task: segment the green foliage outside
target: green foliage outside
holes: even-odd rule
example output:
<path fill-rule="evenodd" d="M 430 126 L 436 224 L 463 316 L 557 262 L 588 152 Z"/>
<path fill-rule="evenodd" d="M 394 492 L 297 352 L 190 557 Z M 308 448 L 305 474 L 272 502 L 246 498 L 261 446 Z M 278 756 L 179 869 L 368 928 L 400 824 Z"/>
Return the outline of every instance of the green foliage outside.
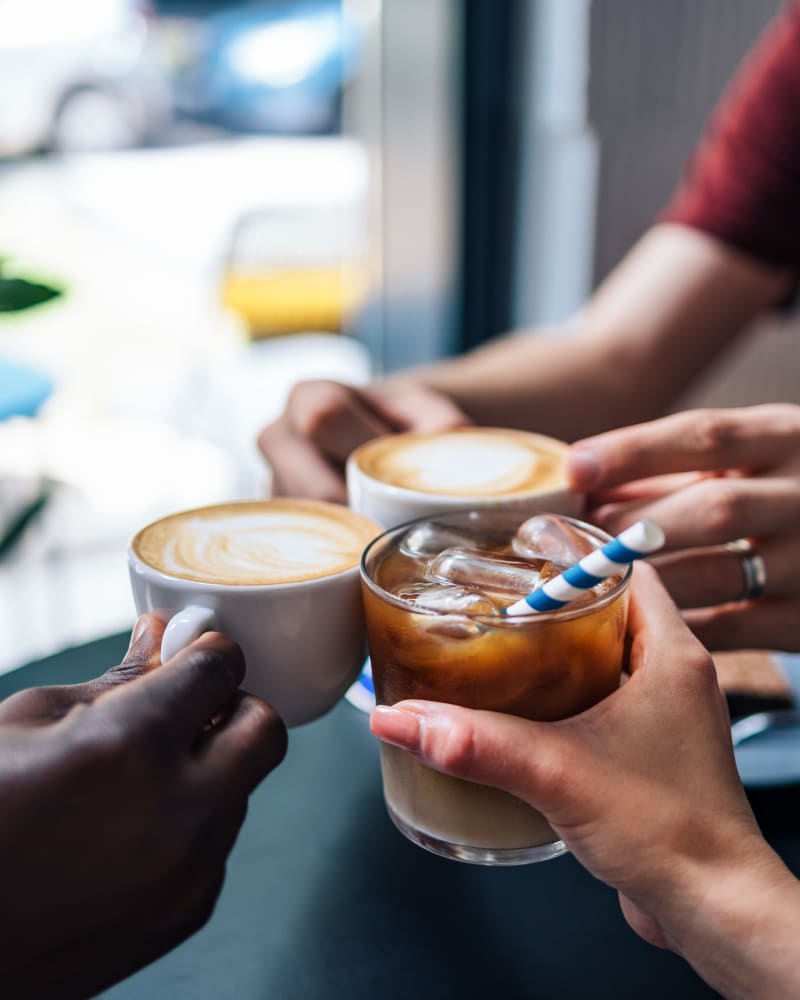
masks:
<path fill-rule="evenodd" d="M 64 289 L 19 277 L 8 277 L 5 273 L 5 261 L 0 257 L 0 313 L 21 311 L 41 304 L 64 295 Z"/>

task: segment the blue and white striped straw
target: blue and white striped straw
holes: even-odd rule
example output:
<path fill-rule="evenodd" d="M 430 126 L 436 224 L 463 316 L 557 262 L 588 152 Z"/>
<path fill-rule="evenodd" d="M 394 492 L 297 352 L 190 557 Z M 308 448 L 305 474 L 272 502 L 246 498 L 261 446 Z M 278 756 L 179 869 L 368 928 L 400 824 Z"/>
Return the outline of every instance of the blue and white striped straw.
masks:
<path fill-rule="evenodd" d="M 593 551 L 563 573 L 547 581 L 529 595 L 506 608 L 504 613 L 509 616 L 538 612 L 549 612 L 560 608 L 610 577 L 623 574 L 629 564 L 658 550 L 664 545 L 665 537 L 663 530 L 656 522 L 646 519 L 636 523 L 600 548 Z"/>

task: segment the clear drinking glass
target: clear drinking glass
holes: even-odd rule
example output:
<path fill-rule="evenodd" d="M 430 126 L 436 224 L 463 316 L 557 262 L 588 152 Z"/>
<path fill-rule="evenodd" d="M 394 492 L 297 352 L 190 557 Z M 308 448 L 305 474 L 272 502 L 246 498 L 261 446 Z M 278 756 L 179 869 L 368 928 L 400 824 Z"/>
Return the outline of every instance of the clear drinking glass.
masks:
<path fill-rule="evenodd" d="M 546 721 L 559 720 L 586 710 L 619 686 L 626 628 L 630 569 L 580 604 L 549 613 L 513 617 L 423 609 L 396 593 L 426 578 L 421 559 L 404 552 L 401 544 L 409 531 L 408 523 L 379 535 L 367 548 L 362 559 L 362 585 L 377 704 L 390 705 L 407 698 L 440 701 Z M 540 812 L 508 793 L 435 772 L 404 750 L 382 743 L 381 754 L 385 801 L 392 821 L 413 842 L 444 857 L 488 865 L 523 864 L 555 857 L 567 850 Z M 508 544 L 529 511 L 484 510 L 448 514 L 424 519 L 448 541 L 447 528 L 467 537 L 467 544 L 508 557 Z M 602 530 L 570 518 L 559 518 L 599 548 L 611 538 Z"/>

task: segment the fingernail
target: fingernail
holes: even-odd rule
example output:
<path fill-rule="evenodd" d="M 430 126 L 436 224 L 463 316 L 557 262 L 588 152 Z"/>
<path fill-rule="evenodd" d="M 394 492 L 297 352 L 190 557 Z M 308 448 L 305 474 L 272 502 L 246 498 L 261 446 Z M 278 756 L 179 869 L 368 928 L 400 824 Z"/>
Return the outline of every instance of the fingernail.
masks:
<path fill-rule="evenodd" d="M 420 746 L 420 734 L 421 721 L 420 717 L 414 713 L 387 706 L 377 706 L 372 713 L 370 721 L 371 732 L 383 741 L 411 751 L 417 751 Z"/>
<path fill-rule="evenodd" d="M 589 448 L 574 447 L 566 454 L 566 471 L 572 487 L 583 490 L 591 489 L 599 482 L 601 470 L 600 458 L 597 452 Z"/>
<path fill-rule="evenodd" d="M 129 647 L 130 650 L 146 633 L 150 627 L 150 620 L 148 614 L 142 614 L 137 620 L 132 631 Z"/>

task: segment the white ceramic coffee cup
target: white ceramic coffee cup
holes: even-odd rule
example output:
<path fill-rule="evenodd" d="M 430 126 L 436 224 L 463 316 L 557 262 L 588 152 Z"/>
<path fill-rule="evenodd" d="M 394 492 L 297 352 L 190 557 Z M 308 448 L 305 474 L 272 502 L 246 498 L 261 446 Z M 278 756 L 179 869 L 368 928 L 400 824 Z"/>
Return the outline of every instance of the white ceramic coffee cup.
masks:
<path fill-rule="evenodd" d="M 356 449 L 349 457 L 346 469 L 348 501 L 351 508 L 388 528 L 416 518 L 441 514 L 450 511 L 492 507 L 517 506 L 576 517 L 582 514 L 585 500 L 582 495 L 569 490 L 562 464 L 568 445 L 555 439 L 526 432 L 496 428 L 467 427 L 428 435 L 412 433 L 392 435 L 372 440 Z M 428 441 L 434 442 L 444 455 L 448 449 L 458 448 L 465 456 L 470 456 L 474 444 L 474 489 L 470 489 L 470 470 L 458 470 L 459 489 L 448 491 L 444 481 L 446 475 L 438 476 L 434 468 L 431 478 L 433 486 L 419 489 L 400 484 L 401 476 L 389 475 L 386 480 L 372 475 L 361 466 L 370 450 L 392 441 L 401 447 L 407 442 L 415 447 Z M 552 468 L 539 485 L 523 486 L 527 474 L 535 475 L 537 449 Z M 505 446 L 509 462 L 512 466 L 517 452 L 528 466 L 519 470 L 519 476 L 503 470 L 503 458 L 499 450 Z M 491 482 L 481 480 L 481 463 L 488 455 L 497 462 L 497 477 Z M 531 458 L 524 455 L 531 448 Z"/>
<path fill-rule="evenodd" d="M 232 638 L 242 647 L 246 666 L 243 689 L 270 702 L 288 726 L 301 725 L 321 716 L 340 699 L 357 675 L 365 655 L 365 631 L 357 556 L 345 570 L 295 582 L 240 585 L 193 580 L 163 572 L 149 564 L 134 550 L 135 538 L 128 550 L 130 576 L 137 613 L 152 612 L 167 623 L 160 652 L 163 663 L 207 630 L 220 630 Z"/>

